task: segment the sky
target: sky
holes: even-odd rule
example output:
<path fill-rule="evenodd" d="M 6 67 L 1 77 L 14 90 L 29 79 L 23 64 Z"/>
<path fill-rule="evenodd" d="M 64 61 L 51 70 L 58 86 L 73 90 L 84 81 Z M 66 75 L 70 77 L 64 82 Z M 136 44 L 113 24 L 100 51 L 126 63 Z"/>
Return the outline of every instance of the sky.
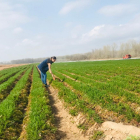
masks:
<path fill-rule="evenodd" d="M 97 49 L 101 48 L 106 45 L 110 45 L 114 43 L 120 44 L 129 40 L 133 40 L 140 41 L 140 0 L 119 0 L 115 1 L 109 0 L 0 0 L 0 62 L 4 62 L 18 59 L 31 58 L 40 58 L 54 56 L 60 56 L 81 53 L 85 53 Z"/>

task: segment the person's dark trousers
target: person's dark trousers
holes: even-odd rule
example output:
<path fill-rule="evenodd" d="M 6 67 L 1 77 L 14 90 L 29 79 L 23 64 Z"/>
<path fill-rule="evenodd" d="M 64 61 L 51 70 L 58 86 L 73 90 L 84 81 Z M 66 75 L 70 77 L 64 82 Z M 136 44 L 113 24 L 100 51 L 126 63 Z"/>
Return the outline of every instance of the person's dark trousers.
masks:
<path fill-rule="evenodd" d="M 43 83 L 43 84 L 47 85 L 46 80 L 47 76 L 46 72 L 45 74 L 41 72 L 41 79 Z"/>

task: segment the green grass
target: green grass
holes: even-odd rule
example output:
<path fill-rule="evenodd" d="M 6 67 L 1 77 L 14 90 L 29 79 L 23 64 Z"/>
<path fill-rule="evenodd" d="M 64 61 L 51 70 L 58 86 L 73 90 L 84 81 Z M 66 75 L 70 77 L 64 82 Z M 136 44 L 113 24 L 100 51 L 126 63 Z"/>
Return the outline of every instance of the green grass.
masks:
<path fill-rule="evenodd" d="M 138 136 L 131 135 L 129 136 L 124 140 L 140 140 L 140 137 Z"/>

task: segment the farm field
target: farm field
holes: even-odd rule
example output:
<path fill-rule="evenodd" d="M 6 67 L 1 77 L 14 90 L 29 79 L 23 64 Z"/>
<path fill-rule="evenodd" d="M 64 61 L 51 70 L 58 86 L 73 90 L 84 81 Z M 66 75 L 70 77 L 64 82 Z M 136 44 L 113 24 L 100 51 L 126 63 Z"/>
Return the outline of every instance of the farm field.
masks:
<path fill-rule="evenodd" d="M 83 113 L 86 117 L 89 123 L 81 124 L 79 127 L 87 131 L 91 124 L 92 125 L 96 123 L 101 124 L 106 121 L 110 121 L 118 123 L 121 122 L 126 125 L 132 125 L 140 128 L 140 70 L 140 60 L 127 60 L 109 61 L 87 62 L 79 62 L 61 63 L 57 63 L 53 64 L 53 71 L 54 75 L 58 78 L 56 81 L 52 81 L 50 73 L 48 77 L 50 84 L 59 90 L 58 94 L 60 98 L 64 100 L 69 109 L 69 113 L 74 116 L 76 116 L 80 113 Z"/>
<path fill-rule="evenodd" d="M 56 130 L 56 129 L 53 125 L 53 115 L 51 111 L 51 108 L 49 104 L 48 93 L 46 89 L 43 86 L 42 82 L 41 82 L 39 74 L 35 66 L 36 65 L 24 65 L 26 66 L 21 66 L 16 68 L 12 68 L 0 71 L 1 78 L 0 91 L 0 139 L 5 140 L 12 140 L 23 139 L 33 140 L 44 139 L 54 139 L 54 134 Z"/>
<path fill-rule="evenodd" d="M 115 123 L 123 123 L 126 127 L 132 125 L 134 130 L 119 137 L 120 139 L 126 139 L 127 136 L 132 135 L 140 136 L 140 70 L 140 60 L 119 60 L 115 61 L 81 62 L 57 63 L 52 64 L 52 70 L 57 79 L 54 82 L 49 72 L 47 72 L 47 79 L 51 87 L 47 89 L 44 86 L 41 81 L 40 76 L 35 64 L 25 65 L 14 68 L 10 68 L 0 71 L 0 139 L 5 140 L 18 140 L 16 139 L 23 140 L 57 140 L 61 138 L 65 140 L 69 139 L 76 140 L 80 139 L 87 140 L 87 139 L 94 140 L 102 139 L 109 140 L 107 136 L 108 135 L 106 131 L 100 129 L 103 124 L 108 121 Z M 76 118 L 76 120 L 72 122 L 71 118 Z M 79 116 L 81 116 L 82 120 L 78 121 Z M 109 138 L 115 140 L 115 135 L 114 133 L 114 138 Z M 118 132 L 116 138 L 118 138 Z"/>

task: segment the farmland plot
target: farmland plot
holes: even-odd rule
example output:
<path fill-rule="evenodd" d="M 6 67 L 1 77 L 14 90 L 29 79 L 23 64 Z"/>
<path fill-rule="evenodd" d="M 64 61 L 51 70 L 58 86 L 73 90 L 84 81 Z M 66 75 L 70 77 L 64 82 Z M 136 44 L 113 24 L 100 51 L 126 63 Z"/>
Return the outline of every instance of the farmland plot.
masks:
<path fill-rule="evenodd" d="M 29 66 L 24 66 L 21 68 L 17 68 L 15 71 L 15 68 L 9 69 L 9 72 L 13 72 L 16 74 L 11 75 L 11 74 L 7 76 L 7 81 L 3 82 L 0 86 L 0 95 L 1 99 L 0 106 L 0 139 L 6 139 L 10 140 L 10 139 L 14 140 L 21 139 L 29 140 L 46 139 L 48 137 L 55 139 L 55 133 L 56 129 L 53 125 L 53 115 L 51 111 L 51 107 L 49 105 L 49 100 L 47 96 L 47 92 L 41 81 L 37 70 L 34 65 L 27 65 Z M 24 126 L 24 125 L 27 125 L 26 130 Z M 6 76 L 1 76 L 4 77 Z"/>
<path fill-rule="evenodd" d="M 53 64 L 53 72 L 57 78 L 57 81 L 52 81 L 50 74 L 48 74 L 48 78 L 53 87 L 57 88 L 59 91 L 58 93 L 60 98 L 63 99 L 69 108 L 69 113 L 74 116 L 78 115 L 79 113 L 83 113 L 89 120 L 90 123 L 86 124 L 81 124 L 81 128 L 86 129 L 92 124 L 92 125 L 96 123 L 100 124 L 106 121 L 111 121 L 119 123 L 120 122 L 127 125 L 132 125 L 140 128 L 140 88 L 139 90 L 140 84 L 140 60 L 126 60 L 124 61 L 112 61 L 90 62 L 81 62 L 61 63 L 57 63 Z"/>
<path fill-rule="evenodd" d="M 135 132 L 140 132 L 139 128 L 140 128 L 140 74 L 140 60 L 127 60 L 123 61 L 112 61 L 90 62 L 56 63 L 52 65 L 52 70 L 56 77 L 54 82 L 48 72 L 48 81 L 52 87 L 47 89 L 43 85 L 35 65 L 28 65 L 15 68 L 5 69 L 0 72 L 0 139 L 27 140 L 36 140 L 40 139 L 43 140 L 72 139 L 77 140 L 80 138 L 81 140 L 106 138 L 100 127 L 104 122 L 109 121 L 118 123 L 121 122 L 126 125 L 131 125 L 135 126 L 133 133 L 127 133 L 130 134 L 138 134 Z M 83 119 L 78 121 L 79 115 L 81 115 Z M 129 135 L 123 135 L 123 139 Z M 68 110 L 64 110 L 66 106 Z M 94 129 L 90 130 L 94 125 Z M 55 105 L 55 110 L 53 109 Z M 71 119 L 73 118 L 77 121 Z"/>

